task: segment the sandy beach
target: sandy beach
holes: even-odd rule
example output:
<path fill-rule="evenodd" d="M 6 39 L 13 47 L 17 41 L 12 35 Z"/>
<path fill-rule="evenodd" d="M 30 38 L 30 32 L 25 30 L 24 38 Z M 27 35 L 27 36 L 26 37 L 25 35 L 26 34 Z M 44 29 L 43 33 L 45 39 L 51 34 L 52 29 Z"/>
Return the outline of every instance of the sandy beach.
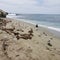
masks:
<path fill-rule="evenodd" d="M 49 31 L 49 30 L 42 27 L 36 27 L 35 25 L 20 21 L 14 19 L 6 18 L 1 18 L 0 21 L 0 60 L 60 60 L 60 38 L 56 37 L 55 35 L 50 32 Z"/>

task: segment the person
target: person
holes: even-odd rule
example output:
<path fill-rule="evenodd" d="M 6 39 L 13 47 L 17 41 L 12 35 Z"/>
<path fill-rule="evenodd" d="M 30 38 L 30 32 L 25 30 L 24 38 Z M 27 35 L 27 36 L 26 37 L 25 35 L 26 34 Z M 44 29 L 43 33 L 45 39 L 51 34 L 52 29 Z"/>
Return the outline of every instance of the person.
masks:
<path fill-rule="evenodd" d="M 36 24 L 36 28 L 38 28 L 38 24 Z"/>

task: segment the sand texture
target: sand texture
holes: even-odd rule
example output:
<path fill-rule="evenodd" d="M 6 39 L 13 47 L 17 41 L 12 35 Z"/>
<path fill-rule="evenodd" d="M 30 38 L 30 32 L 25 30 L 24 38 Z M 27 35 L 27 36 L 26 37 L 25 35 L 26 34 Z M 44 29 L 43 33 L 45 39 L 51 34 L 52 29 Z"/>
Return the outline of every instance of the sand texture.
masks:
<path fill-rule="evenodd" d="M 51 33 L 48 31 L 47 30 L 47 29 L 41 27 L 37 27 L 34 25 L 30 24 L 20 21 L 9 19 L 8 18 L 4 19 L 1 18 L 0 21 L 0 60 L 60 60 L 60 39 L 56 37 Z"/>

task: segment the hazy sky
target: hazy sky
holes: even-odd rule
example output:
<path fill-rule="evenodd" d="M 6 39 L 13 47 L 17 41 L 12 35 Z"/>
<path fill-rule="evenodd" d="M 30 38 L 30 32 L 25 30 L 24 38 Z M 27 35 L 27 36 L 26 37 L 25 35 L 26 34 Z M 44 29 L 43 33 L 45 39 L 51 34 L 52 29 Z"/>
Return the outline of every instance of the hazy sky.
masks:
<path fill-rule="evenodd" d="M 10 12 L 14 13 L 12 12 L 17 13 L 39 13 L 43 14 L 41 13 L 46 14 L 60 14 L 60 0 L 0 0 L 0 9 L 2 9 L 8 12 Z"/>

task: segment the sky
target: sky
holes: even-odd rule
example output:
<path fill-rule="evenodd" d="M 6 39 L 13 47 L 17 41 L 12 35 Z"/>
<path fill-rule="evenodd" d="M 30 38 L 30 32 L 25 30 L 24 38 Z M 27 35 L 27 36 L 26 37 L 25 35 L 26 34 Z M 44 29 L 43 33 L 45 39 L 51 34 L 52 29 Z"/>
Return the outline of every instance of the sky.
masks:
<path fill-rule="evenodd" d="M 4 10 L 10 13 L 22 13 L 25 14 L 23 13 L 30 14 L 60 14 L 60 0 L 0 0 L 0 9 Z"/>

